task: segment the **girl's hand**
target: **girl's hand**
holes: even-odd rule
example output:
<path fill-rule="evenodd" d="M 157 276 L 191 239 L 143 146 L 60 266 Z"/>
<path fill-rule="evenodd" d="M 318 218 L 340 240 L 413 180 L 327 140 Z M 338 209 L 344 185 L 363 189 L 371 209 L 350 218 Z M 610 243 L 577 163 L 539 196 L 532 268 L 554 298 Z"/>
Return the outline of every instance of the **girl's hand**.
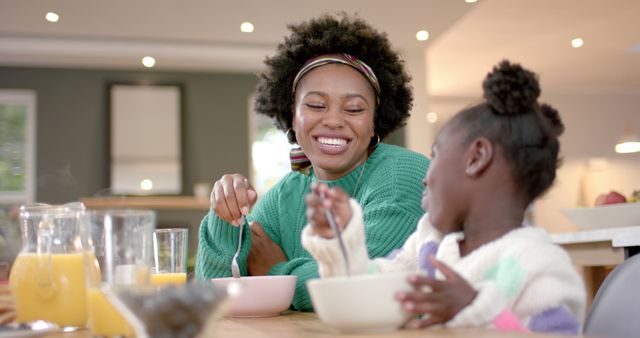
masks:
<path fill-rule="evenodd" d="M 244 224 L 242 216 L 247 215 L 257 199 L 257 194 L 255 190 L 249 183 L 247 178 L 240 174 L 225 174 L 215 183 L 210 196 L 211 209 L 223 220 L 228 222 L 237 227 Z"/>
<path fill-rule="evenodd" d="M 330 209 L 334 216 L 337 225 L 340 230 L 344 230 L 352 216 L 352 211 L 349 202 L 349 195 L 339 188 L 330 188 L 324 183 L 317 184 L 313 183 L 311 186 L 312 191 L 304 198 L 307 205 L 307 222 L 312 225 L 312 230 L 317 235 L 326 238 L 333 238 L 335 235 L 326 217 L 326 210 Z"/>
<path fill-rule="evenodd" d="M 444 281 L 437 280 L 433 278 L 419 275 L 411 275 L 408 280 L 414 287 L 416 291 L 399 293 L 395 296 L 402 304 L 404 310 L 417 315 L 428 314 L 424 319 L 414 319 L 407 323 L 404 327 L 415 329 L 428 327 L 437 324 L 443 324 L 450 320 L 458 313 L 475 299 L 477 292 L 466 280 L 453 270 L 443 263 L 430 256 L 429 258 L 431 262 L 436 268 L 442 272 L 445 277 Z M 430 288 L 432 291 L 422 291 L 424 287 Z"/>

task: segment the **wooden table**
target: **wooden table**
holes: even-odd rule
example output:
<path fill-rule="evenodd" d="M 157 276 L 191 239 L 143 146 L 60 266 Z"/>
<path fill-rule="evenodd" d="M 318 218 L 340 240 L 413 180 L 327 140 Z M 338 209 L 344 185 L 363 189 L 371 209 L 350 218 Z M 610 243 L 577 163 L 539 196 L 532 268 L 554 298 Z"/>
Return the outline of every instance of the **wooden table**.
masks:
<path fill-rule="evenodd" d="M 327 326 L 318 319 L 314 313 L 288 312 L 280 316 L 268 318 L 242 319 L 225 318 L 212 322 L 199 337 L 202 338 L 216 337 L 225 338 L 292 338 L 296 337 L 313 338 L 323 338 L 334 337 L 357 338 L 361 337 L 376 338 L 409 338 L 413 337 L 428 338 L 488 338 L 499 337 L 546 338 L 558 338 L 567 336 L 531 333 L 498 332 L 493 330 L 476 328 L 470 329 L 444 329 L 440 328 L 425 330 L 399 330 L 387 333 L 365 334 L 341 334 L 337 331 Z M 90 338 L 91 334 L 87 331 L 81 332 L 49 335 L 45 338 Z"/>

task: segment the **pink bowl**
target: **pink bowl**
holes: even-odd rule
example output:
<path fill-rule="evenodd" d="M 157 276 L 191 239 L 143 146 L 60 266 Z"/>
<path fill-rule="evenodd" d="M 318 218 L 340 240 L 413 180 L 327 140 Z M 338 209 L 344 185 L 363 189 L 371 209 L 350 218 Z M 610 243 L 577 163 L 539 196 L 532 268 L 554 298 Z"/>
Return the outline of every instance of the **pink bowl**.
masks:
<path fill-rule="evenodd" d="M 297 276 L 285 275 L 287 276 L 249 276 L 238 278 L 217 278 L 211 279 L 212 283 L 217 286 L 226 289 L 229 297 L 227 314 L 232 317 L 241 317 L 250 318 L 275 316 L 288 309 L 291 304 L 297 279 Z"/>

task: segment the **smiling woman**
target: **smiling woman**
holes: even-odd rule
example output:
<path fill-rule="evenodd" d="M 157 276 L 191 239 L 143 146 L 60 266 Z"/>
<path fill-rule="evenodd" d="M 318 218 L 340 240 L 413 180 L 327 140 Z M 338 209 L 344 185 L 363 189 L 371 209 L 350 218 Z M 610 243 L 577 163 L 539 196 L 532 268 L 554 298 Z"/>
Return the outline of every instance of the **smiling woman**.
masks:
<path fill-rule="evenodd" d="M 342 188 L 363 204 L 367 221 L 368 250 L 373 257 L 385 256 L 400 245 L 409 234 L 422 213 L 419 201 L 422 191 L 421 181 L 428 164 L 426 157 L 402 148 L 379 142 L 391 132 L 403 125 L 409 114 L 412 98 L 403 64 L 385 36 L 360 19 L 344 15 L 340 17 L 325 16 L 290 27 L 292 33 L 278 48 L 276 55 L 265 61 L 265 70 L 259 74 L 255 105 L 256 112 L 275 119 L 277 127 L 284 132 L 291 143 L 297 143 L 299 148 L 291 152 L 292 171 L 286 175 L 258 201 L 256 191 L 241 173 L 223 175 L 215 184 L 211 196 L 211 212 L 202 220 L 195 275 L 200 279 L 230 276 L 231 260 L 237 246 L 240 226 L 247 227 L 237 262 L 243 275 L 297 275 L 297 284 L 292 306 L 298 310 L 313 310 L 305 283 L 309 279 L 318 277 L 317 264 L 301 246 L 300 235 L 306 223 L 306 207 L 304 201 L 313 183 L 320 181 Z M 245 217 L 251 225 L 245 225 Z"/>

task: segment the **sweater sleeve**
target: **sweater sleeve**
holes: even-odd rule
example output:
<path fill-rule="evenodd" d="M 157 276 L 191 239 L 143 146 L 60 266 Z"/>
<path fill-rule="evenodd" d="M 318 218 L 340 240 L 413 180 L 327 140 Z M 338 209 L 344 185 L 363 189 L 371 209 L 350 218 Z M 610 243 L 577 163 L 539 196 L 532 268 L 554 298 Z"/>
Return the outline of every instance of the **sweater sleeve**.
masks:
<path fill-rule="evenodd" d="M 231 261 L 237 249 L 239 232 L 239 227 L 236 227 L 222 220 L 211 210 L 204 218 L 201 223 L 199 231 L 199 240 L 196 258 L 196 265 L 195 270 L 196 278 L 203 279 L 225 277 L 231 276 Z M 246 227 L 243 231 L 243 241 L 238 260 L 241 274 L 247 275 L 246 259 L 251 245 L 250 236 L 248 236 L 249 230 L 246 225 L 242 225 Z"/>
<path fill-rule="evenodd" d="M 418 272 L 418 256 L 420 245 L 431 237 L 435 239 L 440 235 L 429 226 L 426 216 L 422 218 L 416 231 L 412 233 L 402 247 L 389 257 L 378 258 L 371 260 L 365 246 L 365 234 L 362 216 L 362 209 L 356 201 L 351 198 L 350 202 L 353 213 L 352 217 L 342 233 L 346 248 L 352 275 L 380 272 L 380 273 L 401 272 Z M 337 238 L 327 239 L 313 234 L 311 227 L 307 225 L 302 234 L 302 244 L 312 255 L 318 261 L 320 277 L 343 276 L 346 272 L 346 267 Z"/>
<path fill-rule="evenodd" d="M 526 254 L 502 256 L 499 262 L 487 270 L 484 280 L 476 286 L 478 293 L 472 303 L 461 311 L 445 325 L 452 327 L 461 326 L 489 326 L 499 330 L 510 331 L 532 331 L 568 334 L 579 334 L 584 308 L 585 294 L 582 282 L 566 254 L 559 248 L 547 246 L 544 250 L 533 251 Z M 523 248 L 529 250 L 534 248 Z"/>
<path fill-rule="evenodd" d="M 205 217 L 201 223 L 199 231 L 199 240 L 196 258 L 196 278 L 201 279 L 225 277 L 231 276 L 231 261 L 237 249 L 239 232 L 239 227 L 234 226 L 218 217 L 214 211 L 210 211 Z M 250 214 L 246 216 L 247 224 L 244 225 L 241 249 L 237 260 L 241 275 L 248 276 L 247 259 L 252 245 L 249 226 L 252 221 L 256 221 L 261 224 L 269 236 L 276 244 L 281 245 L 280 234 L 274 230 L 274 224 L 278 224 L 278 203 L 279 185 L 266 193 L 256 204 Z"/>

